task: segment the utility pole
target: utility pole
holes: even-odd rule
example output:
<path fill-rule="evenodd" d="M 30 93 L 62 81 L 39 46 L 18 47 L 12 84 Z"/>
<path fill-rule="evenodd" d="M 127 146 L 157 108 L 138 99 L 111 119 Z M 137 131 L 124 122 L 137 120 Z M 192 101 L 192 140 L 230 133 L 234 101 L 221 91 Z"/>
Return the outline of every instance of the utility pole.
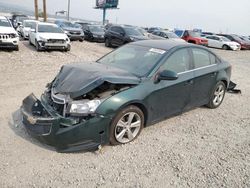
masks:
<path fill-rule="evenodd" d="M 35 19 L 38 20 L 38 0 L 34 0 L 35 12 Z"/>
<path fill-rule="evenodd" d="M 44 22 L 48 21 L 47 20 L 47 16 L 46 5 L 46 0 L 43 0 L 43 12 Z"/>
<path fill-rule="evenodd" d="M 103 11 L 103 25 L 105 25 L 106 15 L 106 8 L 104 6 Z"/>
<path fill-rule="evenodd" d="M 67 14 L 68 12 L 67 17 L 68 22 L 70 18 L 70 0 L 68 0 L 68 10 Z"/>

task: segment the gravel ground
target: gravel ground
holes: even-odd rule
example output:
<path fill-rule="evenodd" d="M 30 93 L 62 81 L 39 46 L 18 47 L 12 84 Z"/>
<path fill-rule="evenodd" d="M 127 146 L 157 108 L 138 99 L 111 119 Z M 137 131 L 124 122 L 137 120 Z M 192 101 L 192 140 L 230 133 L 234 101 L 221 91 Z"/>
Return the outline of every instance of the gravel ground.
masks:
<path fill-rule="evenodd" d="M 84 42 L 74 42 L 70 53 L 54 52 L 44 52 L 38 53 L 25 41 L 21 41 L 19 52 L 6 52 L 0 51 L 0 127 L 0 187 L 234 187 L 250 187 L 250 81 L 249 77 L 250 67 L 250 51 L 242 51 L 236 52 L 230 51 L 214 50 L 233 65 L 233 71 L 232 80 L 236 82 L 242 91 L 242 95 L 227 94 L 223 104 L 217 109 L 213 110 L 201 107 L 144 129 L 138 139 L 129 144 L 118 146 L 106 146 L 100 151 L 94 152 L 66 154 L 57 153 L 52 149 L 39 143 L 28 135 L 20 122 L 19 108 L 23 98 L 33 92 L 38 96 L 42 93 L 47 83 L 52 80 L 63 64 L 78 62 L 82 60 L 89 61 L 97 59 L 111 50 L 100 44 Z"/>

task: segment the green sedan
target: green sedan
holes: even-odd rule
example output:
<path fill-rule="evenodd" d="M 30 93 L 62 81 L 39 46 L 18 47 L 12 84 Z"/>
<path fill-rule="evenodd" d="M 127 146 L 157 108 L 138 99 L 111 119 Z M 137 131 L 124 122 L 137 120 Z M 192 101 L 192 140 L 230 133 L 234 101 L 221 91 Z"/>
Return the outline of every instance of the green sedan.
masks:
<path fill-rule="evenodd" d="M 129 143 L 138 137 L 143 128 L 156 123 L 174 115 L 179 114 L 194 108 L 205 105 L 210 108 L 216 108 L 220 106 L 230 82 L 231 70 L 231 65 L 206 48 L 199 46 L 171 40 L 147 40 L 128 44 L 113 51 L 95 62 L 66 65 L 62 67 L 60 71 L 53 81 L 47 85 L 47 88 L 39 100 L 32 94 L 24 99 L 21 109 L 24 125 L 28 132 L 42 142 L 54 147 L 60 152 L 70 152 L 82 150 L 95 150 L 102 145 L 109 144 L 113 145 Z"/>

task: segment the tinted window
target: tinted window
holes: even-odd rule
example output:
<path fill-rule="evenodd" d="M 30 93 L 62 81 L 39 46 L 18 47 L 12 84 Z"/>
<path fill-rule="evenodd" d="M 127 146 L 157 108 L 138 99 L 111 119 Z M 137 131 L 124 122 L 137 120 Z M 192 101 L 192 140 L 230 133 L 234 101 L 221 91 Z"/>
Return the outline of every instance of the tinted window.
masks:
<path fill-rule="evenodd" d="M 119 27 L 111 27 L 111 31 L 118 33 L 123 33 L 123 30 Z"/>
<path fill-rule="evenodd" d="M 184 72 L 190 70 L 190 57 L 187 49 L 182 49 L 175 52 L 169 57 L 163 65 L 162 68 L 164 70 L 169 70 L 173 71 L 177 73 Z"/>
<path fill-rule="evenodd" d="M 212 54 L 207 51 L 202 49 L 194 48 L 193 50 L 192 48 L 194 60 L 194 64 L 195 68 L 198 68 L 208 66 L 215 63 L 215 58 L 214 56 L 214 60 L 209 60 L 213 58 L 212 56 L 213 56 Z"/>

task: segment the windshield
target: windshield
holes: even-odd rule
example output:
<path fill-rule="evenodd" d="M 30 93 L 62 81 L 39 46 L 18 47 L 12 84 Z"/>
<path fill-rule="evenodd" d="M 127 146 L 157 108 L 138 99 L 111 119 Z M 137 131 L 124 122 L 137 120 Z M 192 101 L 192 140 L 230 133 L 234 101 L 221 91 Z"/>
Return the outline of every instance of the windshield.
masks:
<path fill-rule="evenodd" d="M 107 64 L 127 71 L 139 77 L 142 77 L 147 75 L 155 66 L 159 60 L 163 57 L 166 52 L 165 50 L 157 49 L 156 48 L 146 47 L 134 45 L 129 44 L 117 49 L 109 54 L 100 59 L 98 62 L 99 63 Z"/>
<path fill-rule="evenodd" d="M 170 38 L 180 38 L 174 33 L 169 32 L 171 33 L 166 33 L 166 35 Z"/>
<path fill-rule="evenodd" d="M 134 28 L 130 27 L 124 27 L 124 29 L 127 35 L 132 36 L 142 36 L 142 35 L 139 31 Z"/>
<path fill-rule="evenodd" d="M 38 32 L 51 33 L 64 33 L 59 27 L 52 25 L 39 25 L 38 28 Z"/>
<path fill-rule="evenodd" d="M 238 41 L 243 41 L 240 37 L 236 35 L 232 35 L 233 38 Z"/>
<path fill-rule="evenodd" d="M 225 37 L 220 37 L 223 41 L 228 42 L 232 41 L 227 38 Z"/>
<path fill-rule="evenodd" d="M 70 22 L 64 22 L 61 24 L 65 27 L 69 27 L 76 28 L 78 27 L 74 24 Z"/>
<path fill-rule="evenodd" d="M 9 24 L 8 20 L 4 19 L 0 19 L 0 26 L 7 27 L 11 27 L 10 22 Z"/>
<path fill-rule="evenodd" d="M 104 32 L 104 29 L 100 26 L 89 26 L 89 30 L 92 32 Z"/>
<path fill-rule="evenodd" d="M 142 35 L 146 35 L 147 33 L 147 31 L 141 28 L 137 28 L 137 29 Z"/>
<path fill-rule="evenodd" d="M 199 37 L 197 38 L 201 37 L 200 33 L 199 32 L 189 31 L 189 35 L 193 37 Z"/>
<path fill-rule="evenodd" d="M 24 21 L 23 26 L 26 27 L 32 28 L 32 25 L 34 27 L 36 23 L 37 22 L 31 21 L 30 22 Z"/>

